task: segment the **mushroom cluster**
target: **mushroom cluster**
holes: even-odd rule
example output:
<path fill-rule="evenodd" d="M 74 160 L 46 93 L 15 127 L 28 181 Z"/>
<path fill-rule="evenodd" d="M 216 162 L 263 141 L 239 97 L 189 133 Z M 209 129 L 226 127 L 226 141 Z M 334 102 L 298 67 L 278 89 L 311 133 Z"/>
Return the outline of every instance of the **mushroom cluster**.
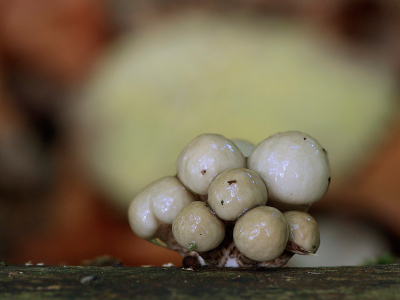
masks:
<path fill-rule="evenodd" d="M 311 204 L 319 200 L 327 191 L 330 181 L 330 169 L 326 151 L 315 139 L 308 135 L 297 131 L 273 134 L 256 146 L 241 140 L 230 140 L 219 134 L 203 134 L 191 141 L 180 154 L 177 161 L 177 175 L 160 179 L 141 190 L 132 201 L 128 211 L 130 225 L 137 235 L 159 245 L 178 251 L 182 256 L 202 265 L 234 267 L 239 266 L 264 266 L 277 267 L 285 265 L 294 254 L 311 255 L 317 251 L 320 243 L 320 235 L 316 221 L 307 212 Z"/>

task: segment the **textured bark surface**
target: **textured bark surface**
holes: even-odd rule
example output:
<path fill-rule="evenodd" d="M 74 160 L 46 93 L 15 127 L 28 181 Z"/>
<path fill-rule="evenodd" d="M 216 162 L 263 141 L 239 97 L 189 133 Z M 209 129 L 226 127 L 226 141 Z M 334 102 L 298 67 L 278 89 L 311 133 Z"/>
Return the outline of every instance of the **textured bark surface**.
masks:
<path fill-rule="evenodd" d="M 400 299 L 400 265 L 386 265 L 384 266 L 325 268 L 210 268 L 206 267 L 195 270 L 171 267 L 74 267 L 4 266 L 0 267 L 0 299 L 120 299 L 246 299 Z"/>

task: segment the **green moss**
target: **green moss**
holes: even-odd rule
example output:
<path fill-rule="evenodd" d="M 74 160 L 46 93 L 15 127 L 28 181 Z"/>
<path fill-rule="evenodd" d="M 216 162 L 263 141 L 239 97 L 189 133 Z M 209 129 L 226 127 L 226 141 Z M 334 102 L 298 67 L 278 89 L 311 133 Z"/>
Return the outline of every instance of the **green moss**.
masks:
<path fill-rule="evenodd" d="M 194 251 L 194 250 L 196 246 L 195 242 L 192 242 L 188 247 L 187 249 L 190 251 Z"/>
<path fill-rule="evenodd" d="M 362 265 L 380 265 L 393 264 L 399 261 L 399 258 L 394 255 L 390 253 L 386 253 L 386 254 L 379 256 L 378 256 L 373 259 L 365 260 Z"/>

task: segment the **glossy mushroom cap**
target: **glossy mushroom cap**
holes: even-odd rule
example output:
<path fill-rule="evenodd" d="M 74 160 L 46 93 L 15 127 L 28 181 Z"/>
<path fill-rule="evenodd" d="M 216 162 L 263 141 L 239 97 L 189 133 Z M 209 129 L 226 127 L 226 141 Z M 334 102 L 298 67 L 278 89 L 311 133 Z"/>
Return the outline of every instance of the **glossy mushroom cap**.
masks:
<path fill-rule="evenodd" d="M 327 191 L 330 181 L 330 168 L 326 152 L 317 141 L 308 135 L 300 132 L 292 131 L 293 132 L 278 133 L 268 138 L 259 144 L 249 156 L 247 164 L 248 168 L 256 172 L 263 180 L 267 187 L 268 195 L 271 200 L 288 204 L 301 205 L 313 203 L 319 200 Z"/>
<path fill-rule="evenodd" d="M 268 197 L 266 187 L 261 178 L 253 171 L 243 168 L 226 170 L 217 176 L 210 186 L 208 194 L 208 202 L 220 219 L 228 221 L 234 221 L 241 215 L 248 210 L 258 205 L 266 205 Z"/>
<path fill-rule="evenodd" d="M 198 200 L 196 196 L 189 192 L 175 176 L 171 176 L 162 178 L 147 186 L 136 195 L 131 204 L 128 211 L 128 217 L 132 230 L 139 236 L 145 239 L 150 239 L 154 238 L 160 225 L 160 222 L 167 224 L 172 224 L 173 221 L 178 213 L 184 206 L 193 201 Z"/>
<path fill-rule="evenodd" d="M 252 209 L 239 218 L 235 225 L 233 233 L 233 237 L 236 247 L 242 254 L 251 259 L 256 261 L 263 262 L 273 260 L 280 256 L 285 250 L 289 235 L 289 227 L 284 217 L 280 211 L 274 208 L 266 206 L 261 206 Z"/>
<path fill-rule="evenodd" d="M 217 175 L 226 170 L 236 168 L 241 168 L 245 166 L 245 158 L 241 152 L 234 143 L 221 135 L 213 134 L 203 134 L 191 141 L 182 151 L 177 161 L 177 176 L 188 189 L 199 195 L 206 195 L 211 183 Z"/>
<path fill-rule="evenodd" d="M 283 214 L 289 226 L 290 230 L 289 241 L 293 242 L 301 247 L 305 250 L 311 253 L 315 253 L 318 249 L 320 244 L 320 235 L 319 231 L 318 226 L 314 218 L 310 215 L 306 213 L 297 211 L 288 211 Z M 307 254 L 306 252 L 302 254 Z"/>
<path fill-rule="evenodd" d="M 204 202 L 200 201 L 196 201 L 185 206 L 178 214 L 173 223 L 172 228 L 173 236 L 179 245 L 191 251 L 203 252 L 211 250 L 217 247 L 221 243 L 225 236 L 225 224 L 212 213 L 208 205 Z"/>

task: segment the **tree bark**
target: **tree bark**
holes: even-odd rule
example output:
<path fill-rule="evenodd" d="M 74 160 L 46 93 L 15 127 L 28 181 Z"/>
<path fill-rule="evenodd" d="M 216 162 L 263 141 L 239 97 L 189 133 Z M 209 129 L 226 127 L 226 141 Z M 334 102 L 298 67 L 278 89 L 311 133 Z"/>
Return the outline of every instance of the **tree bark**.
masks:
<path fill-rule="evenodd" d="M 385 266 L 321 268 L 213 268 L 205 267 L 193 270 L 176 267 L 60 267 L 38 266 L 0 266 L 0 298 L 4 300 L 13 299 L 161 299 L 270 299 L 278 300 L 289 299 L 398 299 L 400 288 L 400 265 L 383 265 Z"/>

